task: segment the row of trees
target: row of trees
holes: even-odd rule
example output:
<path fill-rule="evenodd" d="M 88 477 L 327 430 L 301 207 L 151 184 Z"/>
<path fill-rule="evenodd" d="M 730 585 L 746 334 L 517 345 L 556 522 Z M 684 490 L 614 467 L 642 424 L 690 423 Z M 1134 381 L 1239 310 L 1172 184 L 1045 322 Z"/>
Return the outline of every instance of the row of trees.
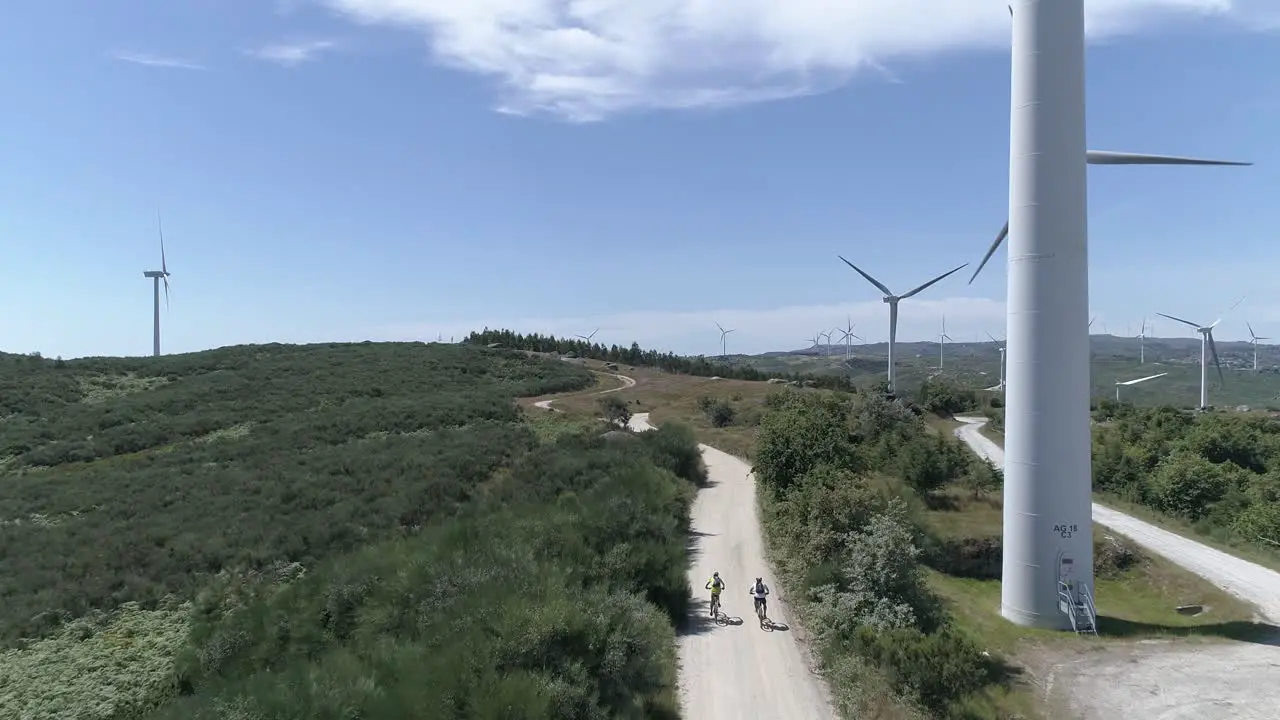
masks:
<path fill-rule="evenodd" d="M 1266 415 L 1226 413 L 1196 413 L 1167 407 L 1143 408 L 1109 402 L 1100 403 L 1094 415 L 1093 470 L 1095 489 L 1194 522 L 1204 531 L 1233 540 L 1269 548 L 1280 544 L 1280 422 Z"/>
<path fill-rule="evenodd" d="M 761 421 L 755 468 L 770 541 L 784 554 L 791 584 L 799 586 L 821 644 L 828 672 L 848 713 L 858 716 L 871 713 L 877 684 L 885 685 L 911 706 L 932 717 L 962 716 L 968 699 L 983 688 L 1005 681 L 1003 663 L 984 655 L 976 643 L 953 626 L 941 602 L 927 587 L 921 564 L 931 540 L 921 514 L 921 500 L 948 482 L 986 473 L 987 482 L 999 483 L 990 470 L 951 440 L 931 433 L 921 416 L 909 406 L 874 395 L 858 397 L 784 392 L 773 395 Z"/>
<path fill-rule="evenodd" d="M 805 375 L 793 373 L 764 373 L 749 365 L 732 364 L 700 357 L 692 357 L 643 349 L 634 341 L 630 347 L 608 346 L 579 339 L 558 338 L 549 335 L 523 334 L 510 330 L 485 330 L 471 333 L 464 341 L 469 344 L 483 345 L 498 344 L 503 347 L 536 352 L 566 354 L 573 353 L 584 358 L 659 369 L 666 372 L 705 377 L 718 377 L 751 381 L 764 381 L 774 377 L 811 386 L 852 392 L 856 388 L 847 377 L 826 375 Z"/>

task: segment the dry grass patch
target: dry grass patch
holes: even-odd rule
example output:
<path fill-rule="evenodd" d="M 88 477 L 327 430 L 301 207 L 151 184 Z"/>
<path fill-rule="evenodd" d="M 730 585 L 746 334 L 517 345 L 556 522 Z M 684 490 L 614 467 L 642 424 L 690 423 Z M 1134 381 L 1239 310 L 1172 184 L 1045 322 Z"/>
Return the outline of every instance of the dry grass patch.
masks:
<path fill-rule="evenodd" d="M 767 382 L 712 378 L 668 373 L 652 369 L 619 364 L 616 373 L 635 379 L 636 385 L 607 393 L 625 401 L 633 413 L 648 412 L 654 426 L 676 420 L 692 427 L 699 441 L 726 452 L 750 460 L 757 438 L 757 427 L 767 396 L 787 386 Z M 623 386 L 600 361 L 586 360 L 579 363 L 595 372 L 600 381 L 589 390 L 563 395 L 523 399 L 519 403 L 533 412 L 546 412 L 533 407 L 537 402 L 550 399 L 556 408 L 571 420 L 599 416 L 598 403 L 603 391 L 610 391 Z M 733 408 L 732 420 L 723 427 L 716 427 L 699 402 L 704 397 L 721 400 Z M 827 392 L 804 388 L 803 392 Z"/>

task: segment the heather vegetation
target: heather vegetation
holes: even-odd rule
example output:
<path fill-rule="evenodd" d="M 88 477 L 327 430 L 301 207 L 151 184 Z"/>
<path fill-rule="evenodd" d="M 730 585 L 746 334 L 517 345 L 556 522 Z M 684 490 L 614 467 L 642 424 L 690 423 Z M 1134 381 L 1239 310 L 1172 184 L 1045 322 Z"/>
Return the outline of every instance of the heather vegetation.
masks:
<path fill-rule="evenodd" d="M 1096 408 L 1093 450 L 1094 490 L 1193 523 L 1198 530 L 1228 542 L 1273 549 L 1280 545 L 1280 422 L 1268 415 L 1235 413 L 1197 413 L 1169 408 L 1142 408 L 1107 401 Z"/>
<path fill-rule="evenodd" d="M 687 604 L 685 538 L 694 488 L 706 478 L 691 431 L 675 424 L 619 444 L 601 439 L 602 425 L 545 437 L 524 422 L 514 398 L 587 388 L 593 378 L 581 367 L 468 345 L 367 344 L 239 347 L 154 359 L 89 359 L 63 362 L 5 355 L 0 381 L 0 577 L 5 610 L 0 616 L 0 716 L 32 718 L 200 718 L 509 717 L 513 707 L 521 718 L 675 717 L 673 627 Z"/>
<path fill-rule="evenodd" d="M 943 484 L 986 473 L 985 485 L 998 483 L 989 466 L 976 460 L 955 442 L 931 432 L 920 414 L 907 405 L 870 394 L 859 397 L 782 392 L 774 396 L 761 422 L 755 465 L 769 540 L 787 570 L 793 596 L 805 596 L 804 612 L 818 640 L 826 668 L 844 712 L 852 717 L 884 716 L 886 697 L 896 697 L 896 711 L 934 717 L 982 717 L 984 691 L 1008 684 L 1008 670 L 1000 658 L 986 655 L 979 644 L 953 623 L 943 603 L 928 586 L 923 563 L 937 542 L 925 518 L 926 500 Z"/>

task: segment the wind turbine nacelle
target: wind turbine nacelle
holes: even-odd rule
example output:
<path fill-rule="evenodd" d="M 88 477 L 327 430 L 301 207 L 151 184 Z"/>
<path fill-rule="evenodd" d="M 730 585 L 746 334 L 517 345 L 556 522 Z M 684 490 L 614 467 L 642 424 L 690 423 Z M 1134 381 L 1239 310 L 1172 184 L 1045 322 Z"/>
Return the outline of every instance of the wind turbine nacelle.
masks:
<path fill-rule="evenodd" d="M 162 271 L 144 271 L 144 277 L 149 278 L 157 278 L 164 277 L 165 273 Z"/>

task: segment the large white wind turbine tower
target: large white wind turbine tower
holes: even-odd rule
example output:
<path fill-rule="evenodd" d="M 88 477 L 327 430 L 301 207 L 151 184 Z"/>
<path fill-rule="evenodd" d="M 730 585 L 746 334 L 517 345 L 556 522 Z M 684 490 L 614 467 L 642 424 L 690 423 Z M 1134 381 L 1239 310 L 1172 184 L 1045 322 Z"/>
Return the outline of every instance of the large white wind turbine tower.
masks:
<path fill-rule="evenodd" d="M 718 322 L 716 324 L 721 334 L 720 342 L 722 351 L 721 356 L 722 360 L 726 358 L 726 338 L 729 333 L 736 331 L 736 329 L 725 330 Z"/>
<path fill-rule="evenodd" d="M 162 262 L 161 270 L 144 271 L 144 277 L 153 279 L 153 356 L 159 357 L 160 353 L 160 337 L 161 333 L 160 312 L 160 285 L 163 280 L 166 310 L 169 305 L 169 286 L 167 266 L 165 255 L 162 222 L 158 212 L 157 217 Z"/>
<path fill-rule="evenodd" d="M 1009 202 L 1008 220 L 975 272 L 975 277 L 1005 238 L 1010 237 L 1007 284 L 1008 389 L 1006 393 L 1004 528 L 1001 613 L 1006 619 L 1023 626 L 1070 629 L 1091 598 L 1093 575 L 1091 496 L 1090 361 L 1087 244 L 1087 164 L 1180 164 L 1205 165 L 1248 164 L 1087 150 L 1085 127 L 1084 0 L 1013 0 Z M 1070 614 L 1058 605 L 1062 592 L 1076 606 Z"/>
<path fill-rule="evenodd" d="M 943 370 L 943 355 L 945 343 L 952 340 L 949 335 L 947 335 L 945 327 L 945 315 L 943 315 L 941 321 L 941 329 L 939 337 L 939 370 Z"/>
<path fill-rule="evenodd" d="M 1253 345 L 1253 369 L 1256 373 L 1258 369 L 1257 350 L 1258 341 L 1270 339 L 1269 337 L 1257 336 L 1248 322 L 1245 322 L 1251 337 L 1250 343 Z"/>
<path fill-rule="evenodd" d="M 878 289 L 884 293 L 883 302 L 889 305 L 889 321 L 888 366 L 887 375 L 889 392 L 893 394 L 896 390 L 895 381 L 895 350 L 898 313 L 898 305 L 900 301 L 911 297 L 921 292 L 929 287 L 965 267 L 966 263 L 936 277 L 931 280 L 900 296 L 895 295 L 883 284 L 841 256 L 837 256 L 845 263 Z"/>
<path fill-rule="evenodd" d="M 1120 388 L 1123 386 L 1131 386 L 1167 375 L 1169 373 L 1162 373 L 1158 374 L 1127 381 L 1115 381 L 1115 398 L 1117 403 L 1121 402 Z"/>

